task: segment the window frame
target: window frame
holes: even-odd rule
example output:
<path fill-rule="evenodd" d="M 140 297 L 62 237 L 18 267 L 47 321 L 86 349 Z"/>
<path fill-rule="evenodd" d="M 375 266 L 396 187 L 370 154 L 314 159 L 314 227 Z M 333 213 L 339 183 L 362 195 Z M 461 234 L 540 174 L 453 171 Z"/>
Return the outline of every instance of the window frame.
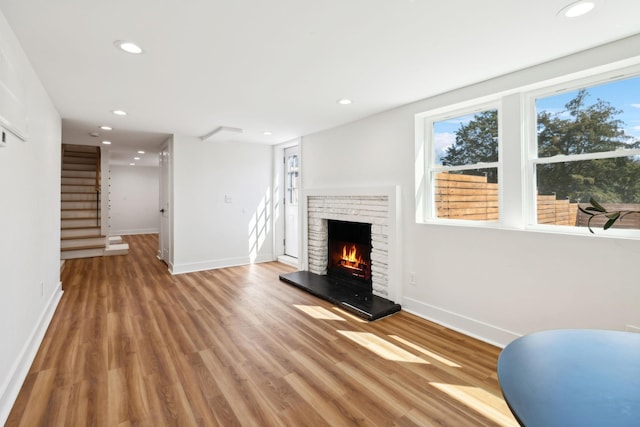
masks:
<path fill-rule="evenodd" d="M 614 158 L 640 155 L 640 149 L 632 149 L 565 155 L 557 155 L 549 157 L 538 157 L 536 100 L 543 98 L 583 89 L 636 77 L 640 77 L 640 67 L 635 66 L 602 73 L 595 73 L 586 77 L 564 80 L 560 83 L 545 85 L 523 93 L 525 101 L 523 111 L 526 134 L 523 142 L 525 146 L 524 155 L 525 153 L 524 163 L 526 187 L 524 193 L 526 200 L 526 229 L 557 232 L 582 235 L 591 234 L 586 227 L 544 224 L 537 224 L 537 178 L 536 171 L 538 165 Z M 605 231 L 611 237 L 627 237 L 640 238 L 640 230 L 615 228 Z"/>
<path fill-rule="evenodd" d="M 429 223 L 450 224 L 472 226 L 499 227 L 502 220 L 503 193 L 502 184 L 502 104 L 499 98 L 495 98 L 468 103 L 456 105 L 426 112 L 419 115 L 422 129 L 422 148 L 424 152 L 424 175 L 423 179 L 427 189 L 426 194 L 426 202 L 422 214 L 417 222 Z M 494 221 L 439 218 L 436 213 L 435 192 L 435 174 L 444 172 L 483 169 L 496 168 L 498 179 L 498 220 Z M 494 162 L 483 162 L 465 165 L 453 166 L 436 165 L 434 123 L 459 117 L 477 114 L 488 110 L 496 110 L 498 123 L 498 160 Z"/>

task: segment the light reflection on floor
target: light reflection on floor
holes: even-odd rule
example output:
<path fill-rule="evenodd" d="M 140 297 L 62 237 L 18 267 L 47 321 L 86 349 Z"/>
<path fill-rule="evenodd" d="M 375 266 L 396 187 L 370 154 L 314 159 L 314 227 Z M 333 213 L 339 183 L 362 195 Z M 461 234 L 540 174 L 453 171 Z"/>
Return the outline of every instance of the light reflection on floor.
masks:
<path fill-rule="evenodd" d="M 329 320 L 346 321 L 345 319 L 320 306 L 302 305 L 295 305 L 293 306 L 302 311 L 311 317 L 321 320 Z"/>
<path fill-rule="evenodd" d="M 337 332 L 381 357 L 388 360 L 400 362 L 404 362 L 424 364 L 428 364 L 430 363 L 418 356 L 416 356 L 388 341 L 371 333 L 339 330 Z"/>
<path fill-rule="evenodd" d="M 451 367 L 460 368 L 462 367 L 454 362 L 435 353 L 430 351 L 407 340 L 398 336 L 394 335 L 388 335 L 393 339 L 427 356 L 432 359 Z"/>
<path fill-rule="evenodd" d="M 509 411 L 505 402 L 498 397 L 481 388 L 477 387 L 463 385 L 434 382 L 430 382 L 431 385 L 455 399 L 476 412 L 492 420 L 501 426 L 519 426 L 514 418 L 508 415 Z"/>

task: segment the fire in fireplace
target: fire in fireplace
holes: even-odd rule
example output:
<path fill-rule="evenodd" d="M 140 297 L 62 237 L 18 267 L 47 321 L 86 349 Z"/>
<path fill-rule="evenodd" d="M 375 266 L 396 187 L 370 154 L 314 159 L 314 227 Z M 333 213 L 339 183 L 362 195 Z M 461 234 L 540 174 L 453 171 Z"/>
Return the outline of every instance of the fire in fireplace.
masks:
<path fill-rule="evenodd" d="M 327 275 L 345 280 L 350 283 L 371 288 L 371 224 L 329 220 L 328 223 L 328 256 Z"/>

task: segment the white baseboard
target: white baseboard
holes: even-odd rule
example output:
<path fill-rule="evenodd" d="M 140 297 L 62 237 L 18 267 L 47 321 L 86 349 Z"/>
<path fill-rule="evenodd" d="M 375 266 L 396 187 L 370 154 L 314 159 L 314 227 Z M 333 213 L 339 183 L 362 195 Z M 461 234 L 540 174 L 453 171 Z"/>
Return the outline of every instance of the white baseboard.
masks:
<path fill-rule="evenodd" d="M 256 263 L 270 262 L 275 260 L 272 254 L 260 256 L 253 260 L 249 257 L 242 257 L 203 261 L 205 262 L 192 263 L 174 264 L 170 266 L 170 272 L 173 274 L 180 274 L 200 271 L 245 265 Z"/>
<path fill-rule="evenodd" d="M 448 328 L 493 345 L 502 348 L 515 339 L 522 335 L 462 315 L 409 298 L 403 298 L 402 309 L 403 310 Z"/>
<path fill-rule="evenodd" d="M 296 268 L 300 268 L 299 265 L 299 259 L 286 255 L 281 255 L 277 257 L 278 262 L 286 264 L 292 266 Z"/>
<path fill-rule="evenodd" d="M 62 288 L 62 283 L 60 282 L 49 299 L 35 327 L 11 370 L 7 380 L 0 390 L 0 425 L 4 425 L 6 421 L 33 362 L 63 293 Z"/>

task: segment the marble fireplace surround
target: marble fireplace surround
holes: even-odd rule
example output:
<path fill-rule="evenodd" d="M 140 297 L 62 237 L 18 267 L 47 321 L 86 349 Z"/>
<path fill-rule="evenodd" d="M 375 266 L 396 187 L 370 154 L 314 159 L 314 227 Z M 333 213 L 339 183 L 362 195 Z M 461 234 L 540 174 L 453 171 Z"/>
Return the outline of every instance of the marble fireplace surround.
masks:
<path fill-rule="evenodd" d="M 302 269 L 317 274 L 326 275 L 327 255 L 327 220 L 337 220 L 372 224 L 372 245 L 371 262 L 373 294 L 394 302 L 399 303 L 401 298 L 400 265 L 400 251 L 397 242 L 399 231 L 399 186 L 387 187 L 343 188 L 329 188 L 307 189 L 304 194 L 302 218 L 304 222 L 302 228 L 303 232 L 302 241 L 303 252 Z"/>

